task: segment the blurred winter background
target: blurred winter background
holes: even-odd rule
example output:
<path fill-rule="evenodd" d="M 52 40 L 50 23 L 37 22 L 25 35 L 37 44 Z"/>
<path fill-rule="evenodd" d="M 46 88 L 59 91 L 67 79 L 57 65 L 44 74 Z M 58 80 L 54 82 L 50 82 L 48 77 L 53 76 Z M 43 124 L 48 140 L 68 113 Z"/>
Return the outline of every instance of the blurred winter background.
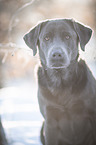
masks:
<path fill-rule="evenodd" d="M 40 130 L 42 123 L 43 119 L 39 111 L 38 105 L 37 94 L 37 87 L 38 89 L 37 82 L 36 72 L 38 65 L 39 60 L 38 57 L 38 53 L 34 58 L 33 55 L 32 50 L 27 47 L 22 39 L 24 34 L 32 27 L 40 21 L 47 19 L 58 18 L 72 18 L 85 24 L 89 26 L 93 29 L 93 33 L 92 37 L 90 41 L 86 46 L 86 51 L 84 52 L 80 51 L 80 56 L 85 59 L 93 74 L 96 78 L 96 42 L 95 44 L 96 38 L 96 0 L 0 0 L 0 112 L 4 129 L 8 140 L 11 145 L 41 145 L 39 135 L 40 137 Z"/>

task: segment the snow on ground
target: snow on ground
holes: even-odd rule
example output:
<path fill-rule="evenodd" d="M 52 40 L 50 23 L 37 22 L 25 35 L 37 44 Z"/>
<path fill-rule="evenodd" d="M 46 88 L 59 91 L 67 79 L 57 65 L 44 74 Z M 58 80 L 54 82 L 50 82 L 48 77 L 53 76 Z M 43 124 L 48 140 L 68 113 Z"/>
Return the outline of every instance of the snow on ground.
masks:
<path fill-rule="evenodd" d="M 32 84 L 32 82 L 28 80 L 22 80 L 24 81 L 12 82 L 11 83 L 12 86 L 4 88 L 0 90 L 0 110 L 1 116 L 7 137 L 9 141 L 10 145 L 41 145 L 39 135 L 40 137 L 40 127 L 41 129 L 43 119 L 39 111 L 39 109 L 37 97 L 37 87 L 35 83 Z M 15 85 L 12 85 L 13 84 Z"/>

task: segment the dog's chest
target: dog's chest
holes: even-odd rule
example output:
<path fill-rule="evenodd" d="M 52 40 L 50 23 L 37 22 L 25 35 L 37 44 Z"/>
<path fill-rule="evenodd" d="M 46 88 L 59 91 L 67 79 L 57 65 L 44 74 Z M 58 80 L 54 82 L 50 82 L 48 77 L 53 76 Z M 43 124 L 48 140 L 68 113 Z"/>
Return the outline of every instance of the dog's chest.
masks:
<path fill-rule="evenodd" d="M 87 133 L 91 131 L 90 129 L 91 127 L 89 120 L 88 122 L 88 117 L 89 117 L 87 113 L 86 112 L 86 108 L 85 110 L 84 105 L 81 101 L 80 104 L 81 102 L 80 106 L 78 101 L 76 105 L 75 103 L 70 109 L 66 108 L 63 106 L 58 106 L 60 105 L 54 106 L 50 106 L 46 107 L 46 117 L 47 125 L 48 123 L 50 127 L 54 127 L 56 128 L 58 132 L 58 136 L 60 137 L 63 142 L 64 139 L 64 141 L 68 139 L 69 141 L 67 142 L 71 142 L 75 144 L 75 142 L 81 143 L 84 139 Z M 82 134 L 83 132 L 83 136 Z"/>
<path fill-rule="evenodd" d="M 68 82 L 68 81 L 65 82 L 60 76 L 60 74 L 56 76 L 57 75 L 52 75 L 51 78 L 53 79 L 48 78 L 48 76 L 44 73 L 42 69 L 39 69 L 38 82 L 39 80 L 39 89 L 42 95 L 41 95 L 42 97 L 42 101 L 43 99 L 45 103 L 43 104 L 47 105 L 48 103 L 48 105 L 52 104 L 53 106 L 57 104 L 57 105 L 61 106 L 60 105 L 65 107 L 66 108 L 70 109 L 73 103 L 74 105 L 76 101 L 76 100 L 80 98 L 76 96 L 80 96 L 77 94 L 72 93 L 72 81 Z"/>

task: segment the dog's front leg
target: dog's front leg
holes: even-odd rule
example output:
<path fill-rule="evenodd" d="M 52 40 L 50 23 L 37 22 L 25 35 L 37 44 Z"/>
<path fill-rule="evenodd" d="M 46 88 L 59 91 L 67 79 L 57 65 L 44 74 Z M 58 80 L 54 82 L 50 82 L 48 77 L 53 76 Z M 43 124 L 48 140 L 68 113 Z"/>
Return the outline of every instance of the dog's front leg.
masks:
<path fill-rule="evenodd" d="M 46 112 L 45 127 L 44 125 L 45 135 L 45 145 L 58 145 L 58 123 L 54 117 L 53 115 L 52 117 L 52 112 L 53 114 L 52 110 L 53 111 L 51 107 L 47 107 Z"/>
<path fill-rule="evenodd" d="M 45 145 L 58 145 L 58 133 L 57 128 L 52 125 L 53 124 L 48 124 L 46 120 L 45 123 Z"/>

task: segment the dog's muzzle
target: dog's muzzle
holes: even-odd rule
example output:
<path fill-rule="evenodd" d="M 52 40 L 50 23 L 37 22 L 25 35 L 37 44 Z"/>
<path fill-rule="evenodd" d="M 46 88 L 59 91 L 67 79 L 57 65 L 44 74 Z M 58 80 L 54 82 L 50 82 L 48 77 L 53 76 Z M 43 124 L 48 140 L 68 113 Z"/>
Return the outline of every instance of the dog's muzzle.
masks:
<path fill-rule="evenodd" d="M 56 69 L 65 68 L 70 64 L 69 58 L 67 52 L 65 51 L 61 48 L 53 48 L 55 49 L 51 49 L 53 50 L 49 52 L 47 66 L 52 69 Z"/>

